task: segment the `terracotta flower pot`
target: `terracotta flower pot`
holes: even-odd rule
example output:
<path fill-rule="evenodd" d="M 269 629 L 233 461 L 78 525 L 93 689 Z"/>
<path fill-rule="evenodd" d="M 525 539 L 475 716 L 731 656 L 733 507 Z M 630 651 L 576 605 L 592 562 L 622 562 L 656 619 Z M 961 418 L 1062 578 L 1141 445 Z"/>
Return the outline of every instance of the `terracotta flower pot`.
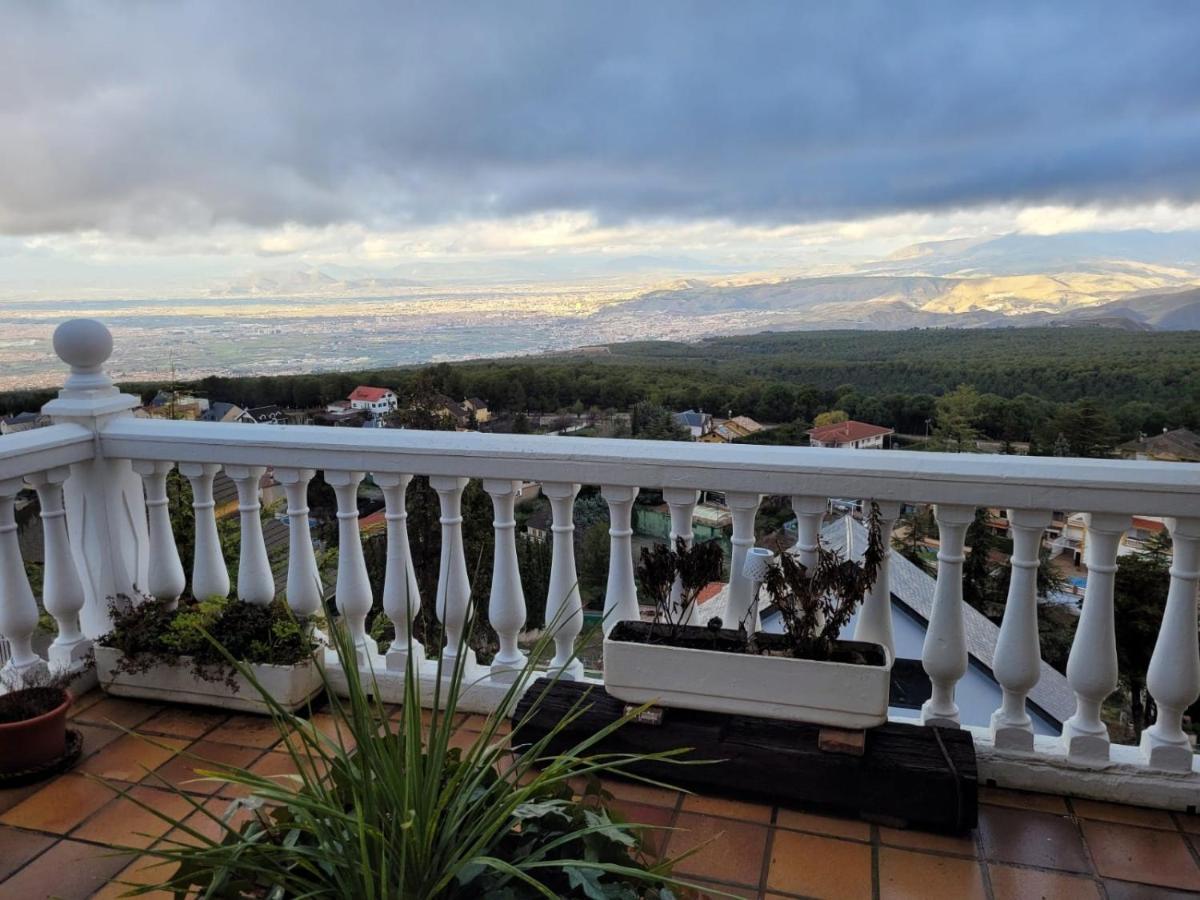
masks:
<path fill-rule="evenodd" d="M 72 701 L 71 693 L 63 689 L 61 702 L 54 708 L 33 718 L 7 723 L 0 723 L 0 774 L 8 774 L 42 767 L 63 756 L 66 751 L 66 716 Z"/>

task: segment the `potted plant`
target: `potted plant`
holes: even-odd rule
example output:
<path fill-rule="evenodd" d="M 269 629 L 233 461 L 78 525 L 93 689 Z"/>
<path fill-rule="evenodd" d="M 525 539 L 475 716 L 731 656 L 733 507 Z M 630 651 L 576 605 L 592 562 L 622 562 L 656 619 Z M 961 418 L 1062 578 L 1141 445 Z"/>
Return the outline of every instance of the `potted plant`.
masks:
<path fill-rule="evenodd" d="M 239 662 L 245 663 L 282 706 L 292 711 L 303 706 L 323 687 L 316 654 L 319 647 L 311 618 L 297 618 L 281 599 L 263 605 L 216 597 L 205 600 L 181 599 L 176 607 L 148 598 L 135 605 L 123 597 L 109 605 L 114 628 L 96 642 L 95 651 L 99 685 L 113 695 L 204 705 L 265 714 L 271 711 L 245 676 L 206 636 L 210 635 Z"/>
<path fill-rule="evenodd" d="M 638 573 L 644 590 L 655 600 L 656 616 L 653 622 L 619 622 L 604 642 L 604 676 L 607 692 L 628 702 L 760 716 L 854 729 L 872 727 L 886 721 L 893 657 L 882 645 L 842 640 L 838 638 L 877 576 L 883 553 L 878 509 L 873 503 L 868 516 L 868 543 L 861 566 L 822 546 L 811 569 L 790 554 L 784 554 L 767 571 L 762 584 L 784 623 L 784 633 L 747 632 L 742 622 L 736 629 L 724 628 L 718 619 L 703 627 L 682 624 L 699 589 L 696 554 L 701 545 L 688 549 L 681 541 L 673 551 L 643 551 Z"/>
<path fill-rule="evenodd" d="M 295 774 L 268 776 L 244 768 L 198 764 L 198 775 L 237 787 L 244 798 L 219 805 L 159 778 L 161 785 L 187 801 L 187 813 L 173 817 L 122 788 L 121 794 L 171 827 L 167 837 L 139 853 L 160 862 L 147 871 L 160 882 L 138 888 L 210 897 L 362 897 L 464 900 L 471 898 L 616 898 L 670 900 L 683 885 L 671 876 L 671 863 L 643 850 L 643 834 L 654 826 L 631 824 L 611 810 L 597 777 L 625 771 L 640 761 L 674 759 L 684 751 L 636 756 L 597 753 L 596 744 L 640 710 L 578 744 L 570 754 L 556 755 L 547 750 L 552 735 L 532 742 L 518 739 L 522 721 L 507 727 L 506 713 L 538 673 L 530 662 L 518 673 L 499 708 L 478 725 L 478 734 L 460 728 L 466 654 L 457 654 L 452 670 L 443 673 L 440 659 L 434 708 L 423 711 L 411 651 L 401 711 L 382 704 L 371 683 L 360 679 L 353 646 L 340 629 L 329 636 L 346 673 L 345 699 L 327 690 L 333 726 L 321 730 L 283 708 L 247 666 L 235 664 L 271 710 Z M 553 652 L 552 638 L 546 636 L 531 655 L 533 660 Z"/>
<path fill-rule="evenodd" d="M 40 666 L 30 673 L 13 676 L 10 691 L 0 695 L 0 787 L 33 780 L 59 771 L 79 755 L 82 741 L 78 732 L 69 732 L 67 728 L 67 714 L 73 699 L 67 687 L 79 671 L 52 673 Z"/>

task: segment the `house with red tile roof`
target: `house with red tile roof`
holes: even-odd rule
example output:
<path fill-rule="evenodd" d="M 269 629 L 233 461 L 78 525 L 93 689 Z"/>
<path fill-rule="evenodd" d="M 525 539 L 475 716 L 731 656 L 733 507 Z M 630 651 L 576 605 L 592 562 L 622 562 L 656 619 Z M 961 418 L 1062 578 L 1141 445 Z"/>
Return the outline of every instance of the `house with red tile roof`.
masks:
<path fill-rule="evenodd" d="M 351 409 L 366 411 L 374 416 L 383 415 L 396 409 L 398 405 L 398 398 L 392 390 L 385 388 L 360 385 L 353 390 L 348 398 Z"/>
<path fill-rule="evenodd" d="M 808 431 L 811 446 L 861 449 L 884 448 L 886 437 L 895 433 L 893 429 L 853 420 L 816 427 Z"/>

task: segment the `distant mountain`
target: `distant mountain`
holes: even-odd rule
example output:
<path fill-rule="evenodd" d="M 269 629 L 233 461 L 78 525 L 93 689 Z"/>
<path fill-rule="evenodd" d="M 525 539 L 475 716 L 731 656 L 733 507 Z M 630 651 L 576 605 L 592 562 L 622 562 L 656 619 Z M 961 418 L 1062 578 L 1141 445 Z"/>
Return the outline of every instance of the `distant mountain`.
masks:
<path fill-rule="evenodd" d="M 1165 331 L 1200 330 L 1200 286 L 1181 290 L 1144 294 L 1131 296 L 1087 310 L 1080 310 L 1062 320 L 1070 322 L 1086 322 L 1092 325 L 1101 319 L 1121 319 L 1148 329 Z"/>
<path fill-rule="evenodd" d="M 207 292 L 207 296 L 219 298 L 262 297 L 291 297 L 324 296 L 331 297 L 373 296 L 401 289 L 422 286 L 421 282 L 387 275 L 382 276 L 331 265 L 328 269 L 312 268 L 289 270 L 271 270 L 255 273 L 218 284 Z"/>

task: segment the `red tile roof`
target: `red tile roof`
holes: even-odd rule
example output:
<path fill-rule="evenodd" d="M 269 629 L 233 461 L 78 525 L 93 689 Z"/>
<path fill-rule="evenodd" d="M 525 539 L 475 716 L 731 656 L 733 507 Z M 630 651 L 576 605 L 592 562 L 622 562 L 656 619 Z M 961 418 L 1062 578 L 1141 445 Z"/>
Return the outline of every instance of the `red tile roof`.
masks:
<path fill-rule="evenodd" d="M 894 433 L 894 429 L 887 428 L 853 420 L 817 427 L 807 431 L 811 440 L 818 441 L 822 443 L 847 443 L 872 437 Z"/>
<path fill-rule="evenodd" d="M 359 386 L 349 395 L 349 400 L 354 401 L 358 401 L 375 402 L 383 399 L 388 394 L 393 393 L 389 390 L 391 389 L 367 386 Z"/>

